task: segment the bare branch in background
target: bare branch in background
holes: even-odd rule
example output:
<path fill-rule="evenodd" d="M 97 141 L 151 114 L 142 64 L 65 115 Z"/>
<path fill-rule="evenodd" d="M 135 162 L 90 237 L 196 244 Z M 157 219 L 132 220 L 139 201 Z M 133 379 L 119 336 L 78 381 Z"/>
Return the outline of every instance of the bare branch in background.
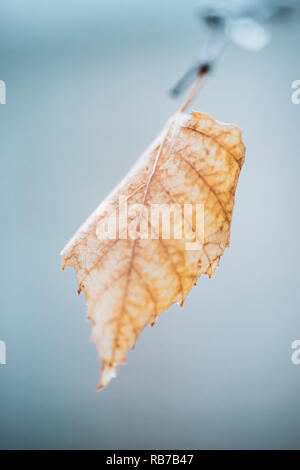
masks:
<path fill-rule="evenodd" d="M 249 50 L 256 51 L 265 47 L 271 39 L 270 26 L 288 21 L 292 21 L 299 13 L 299 3 L 295 0 L 224 0 L 216 2 L 215 0 L 208 0 L 203 2 L 197 12 L 197 15 L 205 32 L 207 37 L 202 46 L 198 58 L 188 69 L 178 81 L 170 90 L 170 95 L 175 98 L 182 93 L 196 78 L 200 74 L 202 69 L 206 67 L 206 74 L 211 71 L 221 54 L 227 42 L 232 41 L 242 48 Z"/>

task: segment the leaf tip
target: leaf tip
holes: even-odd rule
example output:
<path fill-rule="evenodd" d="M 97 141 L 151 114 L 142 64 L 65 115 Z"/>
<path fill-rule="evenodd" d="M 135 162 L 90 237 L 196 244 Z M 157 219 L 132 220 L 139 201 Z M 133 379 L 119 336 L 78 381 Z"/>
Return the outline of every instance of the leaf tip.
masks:
<path fill-rule="evenodd" d="M 101 375 L 101 377 L 99 385 L 96 387 L 96 391 L 99 391 L 105 387 L 111 380 L 111 379 L 116 377 L 116 371 L 115 367 L 107 366 L 104 365 L 102 368 Z"/>

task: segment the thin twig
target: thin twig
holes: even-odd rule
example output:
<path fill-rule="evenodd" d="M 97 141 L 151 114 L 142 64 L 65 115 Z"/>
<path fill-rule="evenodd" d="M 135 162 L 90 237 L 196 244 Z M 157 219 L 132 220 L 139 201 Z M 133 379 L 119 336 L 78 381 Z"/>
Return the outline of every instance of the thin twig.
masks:
<path fill-rule="evenodd" d="M 179 108 L 178 112 L 184 112 L 190 104 L 195 98 L 197 94 L 204 82 L 208 72 L 209 72 L 209 65 L 207 64 L 205 65 L 200 67 L 193 85 L 187 98 L 183 105 Z"/>

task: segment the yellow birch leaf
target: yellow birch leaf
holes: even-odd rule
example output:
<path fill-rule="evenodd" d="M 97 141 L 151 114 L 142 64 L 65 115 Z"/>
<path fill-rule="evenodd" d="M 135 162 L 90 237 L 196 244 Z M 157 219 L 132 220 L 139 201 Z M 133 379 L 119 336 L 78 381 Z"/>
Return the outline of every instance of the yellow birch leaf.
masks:
<path fill-rule="evenodd" d="M 236 126 L 220 123 L 206 114 L 195 112 L 188 114 L 179 112 L 172 116 L 160 134 L 123 180 L 86 221 L 62 251 L 63 266 L 73 266 L 78 280 L 78 293 L 85 292 L 89 318 L 92 323 L 92 338 L 96 343 L 102 365 L 101 378 L 98 389 L 104 387 L 115 374 L 118 364 L 125 362 L 128 348 L 134 347 L 137 338 L 147 324 L 153 325 L 162 312 L 176 302 L 182 306 L 185 298 L 202 273 L 211 277 L 225 248 L 229 246 L 230 230 L 236 188 L 245 153 L 240 131 Z"/>

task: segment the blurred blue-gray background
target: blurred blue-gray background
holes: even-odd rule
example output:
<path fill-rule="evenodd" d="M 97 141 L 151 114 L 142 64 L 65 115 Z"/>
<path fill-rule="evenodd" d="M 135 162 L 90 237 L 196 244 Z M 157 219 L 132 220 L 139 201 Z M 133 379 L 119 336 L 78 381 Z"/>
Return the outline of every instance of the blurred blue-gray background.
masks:
<path fill-rule="evenodd" d="M 2 253 L 0 337 L 7 345 L 7 364 L 0 366 L 0 448 L 140 449 L 177 449 L 300 448 L 300 367 L 291 363 L 291 342 L 300 338 L 299 233 L 299 130 L 300 106 L 291 103 L 291 82 L 300 78 L 300 23 L 297 19 L 271 27 L 272 39 L 264 49 L 249 52 L 230 42 L 193 105 L 194 109 L 208 112 L 218 120 L 237 123 L 242 129 L 247 150 L 245 163 L 238 187 L 230 244 L 213 279 L 202 278 L 187 298 L 183 309 L 175 306 L 162 315 L 154 328 L 148 328 L 141 334 L 135 350 L 129 352 L 127 364 L 120 367 L 116 379 L 100 393 L 95 393 L 100 367 L 95 346 L 90 341 L 90 324 L 86 322 L 84 296 L 77 297 L 75 276 L 72 270 L 61 271 L 60 251 L 77 228 L 123 176 L 181 102 L 169 99 L 166 92 L 198 55 L 203 35 L 195 13 L 201 2 L 194 0 L 45 0 L 2 0 L 0 10 L 0 77 L 7 85 L 7 104 L 0 106 L 1 190 L 1 249 Z"/>

